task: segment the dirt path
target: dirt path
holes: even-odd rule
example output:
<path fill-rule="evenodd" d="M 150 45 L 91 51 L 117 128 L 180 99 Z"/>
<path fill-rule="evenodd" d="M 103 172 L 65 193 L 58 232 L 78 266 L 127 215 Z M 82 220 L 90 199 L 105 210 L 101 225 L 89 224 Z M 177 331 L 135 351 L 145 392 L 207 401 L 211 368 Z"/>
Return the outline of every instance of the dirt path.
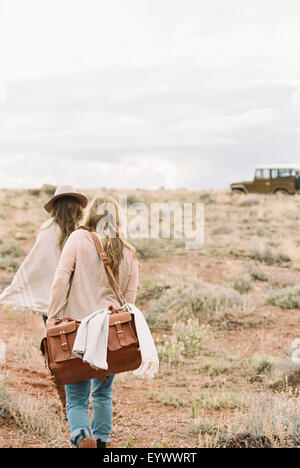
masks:
<path fill-rule="evenodd" d="M 161 382 L 159 378 L 152 381 L 141 380 L 129 374 L 125 374 L 116 377 L 114 385 L 114 411 L 113 416 L 112 447 L 132 446 L 137 447 L 152 447 L 157 444 L 167 443 L 171 446 L 192 447 L 197 446 L 197 439 L 191 440 L 188 434 L 188 422 L 186 422 L 186 410 L 183 408 L 171 410 L 150 399 L 151 393 L 159 393 L 161 386 Z M 50 401 L 52 410 L 56 413 L 62 412 L 55 388 L 47 371 L 43 366 L 43 360 L 42 356 L 31 365 L 23 364 L 17 360 L 15 356 L 11 358 L 8 351 L 7 361 L 5 365 L 0 365 L 0 375 L 5 375 L 7 384 L 12 391 L 25 394 L 36 398 Z M 43 334 L 43 327 L 41 317 L 26 315 L 24 319 L 19 311 L 12 312 L 0 314 L 0 322 L 1 338 L 9 344 L 11 338 L 19 337 L 22 341 L 24 336 L 27 340 L 36 339 L 36 343 Z M 20 428 L 13 421 L 0 418 L 0 447 L 48 447 L 47 441 L 38 437 L 29 437 L 28 434 L 23 434 Z M 65 446 L 68 446 L 67 438 Z"/>
<path fill-rule="evenodd" d="M 194 366 L 161 374 L 152 381 L 140 380 L 129 374 L 118 375 L 115 380 L 113 397 L 114 403 L 112 442 L 111 447 L 150 447 L 159 446 L 182 447 L 197 447 L 198 437 L 190 431 L 194 421 L 191 415 L 191 407 L 193 399 L 202 389 L 213 387 L 212 379 L 197 372 L 197 366 L 201 365 L 201 356 Z M 300 334 L 300 311 L 283 311 L 272 308 L 265 310 L 271 320 L 258 328 L 251 328 L 214 334 L 209 345 L 210 351 L 229 353 L 238 357 L 245 357 L 257 354 L 264 354 L 272 356 L 282 355 L 287 344 Z M 188 256 L 172 258 L 170 257 L 148 260 L 143 263 L 142 278 L 161 275 L 179 274 L 184 270 L 187 275 L 195 275 L 207 282 L 222 283 L 230 271 L 240 272 L 242 265 L 240 261 L 227 258 L 220 262 L 220 257 L 216 263 L 208 258 Z M 8 354 L 6 365 L 0 365 L 0 374 L 5 375 L 7 384 L 13 391 L 23 393 L 50 402 L 54 414 L 61 411 L 55 388 L 44 366 L 42 357 L 37 357 L 37 361 L 32 364 L 23 364 L 18 355 L 12 357 Z M 41 317 L 27 315 L 23 319 L 20 312 L 0 313 L 0 322 L 1 338 L 9 343 L 12 338 L 17 337 L 38 341 L 43 334 L 43 326 Z M 30 436 L 12 420 L 2 419 L 0 421 L 0 447 L 48 447 L 47 441 L 43 437 Z M 247 390 L 247 385 L 244 378 L 241 374 L 226 377 L 226 385 Z M 173 393 L 182 397 L 184 403 L 163 402 L 162 395 Z M 226 412 L 222 414 L 208 410 L 204 415 L 221 419 L 229 416 Z M 66 435 L 69 430 L 65 422 Z M 65 447 L 69 446 L 66 436 Z M 223 268 L 216 269 L 221 264 Z"/>

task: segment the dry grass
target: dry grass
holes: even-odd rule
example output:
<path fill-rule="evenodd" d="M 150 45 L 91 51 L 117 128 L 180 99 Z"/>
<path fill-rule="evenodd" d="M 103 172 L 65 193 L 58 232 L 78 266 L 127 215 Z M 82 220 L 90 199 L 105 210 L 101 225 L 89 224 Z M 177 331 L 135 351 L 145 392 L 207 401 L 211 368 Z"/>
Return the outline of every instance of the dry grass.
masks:
<path fill-rule="evenodd" d="M 34 369 L 38 369 L 43 361 L 40 350 L 40 340 L 34 337 L 30 337 L 23 334 L 21 335 L 17 335 L 11 336 L 7 342 L 7 359 L 13 361 L 22 363 L 28 367 Z"/>
<path fill-rule="evenodd" d="M 292 362 L 289 356 L 277 358 L 265 356 L 260 357 L 256 356 L 252 360 L 254 372 L 253 376 L 250 378 L 250 382 L 259 382 L 263 383 L 264 387 L 279 391 L 287 391 L 291 388 L 296 387 L 300 384 L 300 367 Z"/>
<path fill-rule="evenodd" d="M 158 351 L 160 360 L 176 364 L 182 362 L 186 358 L 191 358 L 199 356 L 204 342 L 207 340 L 210 334 L 210 330 L 207 326 L 203 325 L 200 326 L 197 320 L 189 319 L 186 324 L 179 322 L 174 323 L 172 330 L 172 335 L 167 338 L 169 339 L 158 344 Z"/>
<path fill-rule="evenodd" d="M 128 192 L 128 204 L 138 201 L 148 204 L 152 202 L 200 202 L 205 204 L 205 245 L 200 251 L 186 252 L 182 240 L 134 240 L 142 266 L 138 302 L 152 329 L 161 357 L 161 372 L 150 382 L 140 382 L 131 373 L 117 376 L 115 387 L 119 401 L 128 406 L 127 418 L 130 423 L 123 425 L 124 419 L 116 420 L 114 432 L 120 435 L 122 446 L 144 446 L 148 443 L 156 446 L 214 447 L 289 447 L 298 445 L 299 426 L 298 391 L 300 384 L 299 370 L 285 353 L 288 343 L 298 336 L 297 324 L 299 319 L 300 242 L 298 236 L 298 227 L 300 202 L 297 197 L 241 196 L 225 191 L 205 191 L 169 190 L 145 191 L 136 189 Z M 28 191 L 0 190 L 0 247 L 1 289 L 9 283 L 15 270 L 31 247 L 38 228 L 48 217 L 40 208 L 53 193 L 53 186 Z M 11 390 L 11 382 L 19 381 L 13 370 L 7 369 L 8 379 L 0 388 L 0 409 L 5 420 L 15 425 L 19 434 L 38 437 L 42 446 L 68 446 L 67 426 L 57 409 L 57 401 L 24 385 L 18 392 Z M 22 313 L 6 306 L 1 317 L 6 331 L 16 329 L 15 335 L 8 333 L 7 356 L 11 369 L 22 361 L 27 369 L 43 370 L 43 361 L 38 348 L 43 329 L 41 318 L 28 311 Z M 97 194 L 117 196 L 125 191 L 102 189 L 85 191 L 90 200 Z M 159 436 L 151 434 L 153 420 L 157 421 Z M 135 415 L 131 412 L 135 402 L 141 405 Z M 151 414 L 150 433 L 146 427 Z M 151 408 L 143 403 L 148 400 Z"/>
<path fill-rule="evenodd" d="M 53 409 L 56 405 L 56 401 L 46 398 L 42 394 L 38 397 L 33 397 L 25 393 L 19 392 L 17 393 L 5 388 L 5 381 L 2 377 L 0 381 L 0 417 L 5 420 L 9 420 L 14 422 L 18 426 L 20 433 L 28 435 L 32 437 L 41 437 L 45 447 L 60 447 L 58 448 L 68 447 L 67 439 L 66 426 L 62 411 L 54 412 Z"/>
<path fill-rule="evenodd" d="M 212 433 L 199 431 L 199 447 L 231 448 L 299 448 L 300 444 L 300 408 L 298 402 L 294 401 L 284 395 L 260 394 L 246 399 L 248 410 L 245 414 L 237 415 L 233 424 L 226 428 L 222 427 L 216 428 Z"/>
<path fill-rule="evenodd" d="M 268 303 L 272 305 L 276 306 L 282 309 L 300 309 L 300 288 L 297 284 L 297 286 L 285 288 L 279 292 L 271 295 L 268 299 Z"/>
<path fill-rule="evenodd" d="M 251 278 L 249 275 L 245 274 L 244 275 L 240 275 L 239 277 L 233 279 L 232 282 L 232 287 L 236 290 L 241 294 L 249 293 L 252 289 L 253 287 L 252 283 Z"/>
<path fill-rule="evenodd" d="M 223 286 L 217 286 L 193 279 L 186 277 L 176 278 L 175 284 L 154 284 L 142 291 L 138 296 L 138 305 L 142 305 L 144 312 L 149 324 L 153 330 L 171 330 L 175 321 L 186 322 L 189 318 L 193 318 L 197 320 L 202 324 L 209 324 L 220 330 L 228 330 L 244 328 L 256 326 L 261 322 L 262 318 L 254 317 L 250 303 L 246 303 L 243 296 L 239 293 L 248 293 L 252 288 L 251 280 L 242 277 Z"/>

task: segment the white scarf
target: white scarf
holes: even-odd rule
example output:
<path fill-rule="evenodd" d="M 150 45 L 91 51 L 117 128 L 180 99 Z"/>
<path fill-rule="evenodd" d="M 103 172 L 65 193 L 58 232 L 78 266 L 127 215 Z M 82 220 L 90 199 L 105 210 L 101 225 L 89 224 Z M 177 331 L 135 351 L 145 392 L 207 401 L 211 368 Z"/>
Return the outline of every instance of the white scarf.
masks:
<path fill-rule="evenodd" d="M 109 317 L 110 311 L 107 309 L 102 309 L 91 314 L 82 321 L 78 329 L 76 338 L 73 349 L 73 354 L 81 358 L 94 368 L 108 370 L 107 357 L 107 350 L 109 323 Z M 122 309 L 135 315 L 135 323 L 140 349 L 142 361 L 140 367 L 133 372 L 134 375 L 151 378 L 158 372 L 159 362 L 157 351 L 148 325 L 141 311 L 135 306 L 131 304 L 125 304 Z"/>
<path fill-rule="evenodd" d="M 100 369 L 107 370 L 108 368 L 106 357 L 107 355 L 108 333 L 109 323 L 109 317 L 110 311 L 106 309 L 95 311 L 84 319 L 83 319 L 78 329 L 72 352 L 75 355 L 83 359 L 83 361 L 89 364 L 96 369 Z"/>

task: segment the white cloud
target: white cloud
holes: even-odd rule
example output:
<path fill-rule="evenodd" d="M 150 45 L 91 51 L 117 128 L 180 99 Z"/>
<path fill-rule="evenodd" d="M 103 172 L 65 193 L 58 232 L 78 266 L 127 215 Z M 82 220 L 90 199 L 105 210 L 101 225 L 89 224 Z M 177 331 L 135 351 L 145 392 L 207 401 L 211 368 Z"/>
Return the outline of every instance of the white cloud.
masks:
<path fill-rule="evenodd" d="M 12 173 L 1 170 L 0 175 L 0 186 L 4 188 L 8 188 L 12 189 L 17 188 L 40 188 L 43 184 L 47 184 L 56 185 L 57 181 L 56 177 L 50 174 L 44 175 L 41 179 L 37 179 L 35 175 L 25 177 L 21 175 L 16 176 Z"/>
<path fill-rule="evenodd" d="M 75 161 L 71 164 L 69 158 L 62 158 L 53 160 L 51 157 L 46 158 L 41 162 L 39 156 L 35 156 L 24 158 L 21 154 L 17 157 L 2 159 L 2 169 L 0 172 L 0 186 L 8 188 L 25 187 L 38 187 L 44 184 L 71 184 L 77 187 L 102 187 L 104 186 L 122 188 L 128 188 L 143 187 L 149 189 L 154 189 L 164 186 L 175 188 L 180 181 L 180 176 L 176 168 L 172 162 L 149 155 L 143 155 L 143 157 L 130 156 L 116 162 L 89 161 L 79 160 Z M 12 168 L 18 166 L 22 168 L 21 175 L 14 175 Z M 43 169 L 47 166 L 47 172 Z"/>
<path fill-rule="evenodd" d="M 288 159 L 298 159 L 300 104 L 293 98 L 295 91 L 292 84 L 300 78 L 300 43 L 298 19 L 300 8 L 298 0 L 274 0 L 270 2 L 255 0 L 250 2 L 211 0 L 111 0 L 107 3 L 96 0 L 53 0 L 47 3 L 36 0 L 1 0 L 0 9 L 0 82 L 5 83 L 5 100 L 0 96 L 0 185 L 8 181 L 13 184 L 37 184 L 48 174 L 51 180 L 59 181 L 68 176 L 79 185 L 95 185 L 99 179 L 99 185 L 121 184 L 152 187 L 161 185 L 199 187 L 213 185 L 226 186 L 236 171 L 247 172 L 253 165 L 269 160 L 282 162 L 288 153 Z M 26 172 L 16 159 L 21 153 L 26 160 Z M 219 168 L 217 179 L 213 167 Z M 131 169 L 125 169 L 129 160 Z"/>

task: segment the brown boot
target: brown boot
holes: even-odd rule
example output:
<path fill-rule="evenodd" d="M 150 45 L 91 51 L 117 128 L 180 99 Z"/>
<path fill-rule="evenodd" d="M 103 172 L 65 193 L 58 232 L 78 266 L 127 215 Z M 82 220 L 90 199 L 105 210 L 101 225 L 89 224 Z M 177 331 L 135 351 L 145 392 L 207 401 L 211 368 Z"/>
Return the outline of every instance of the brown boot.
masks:
<path fill-rule="evenodd" d="M 80 443 L 78 448 L 97 448 L 97 444 L 96 440 L 95 440 L 91 437 L 85 437 Z"/>

